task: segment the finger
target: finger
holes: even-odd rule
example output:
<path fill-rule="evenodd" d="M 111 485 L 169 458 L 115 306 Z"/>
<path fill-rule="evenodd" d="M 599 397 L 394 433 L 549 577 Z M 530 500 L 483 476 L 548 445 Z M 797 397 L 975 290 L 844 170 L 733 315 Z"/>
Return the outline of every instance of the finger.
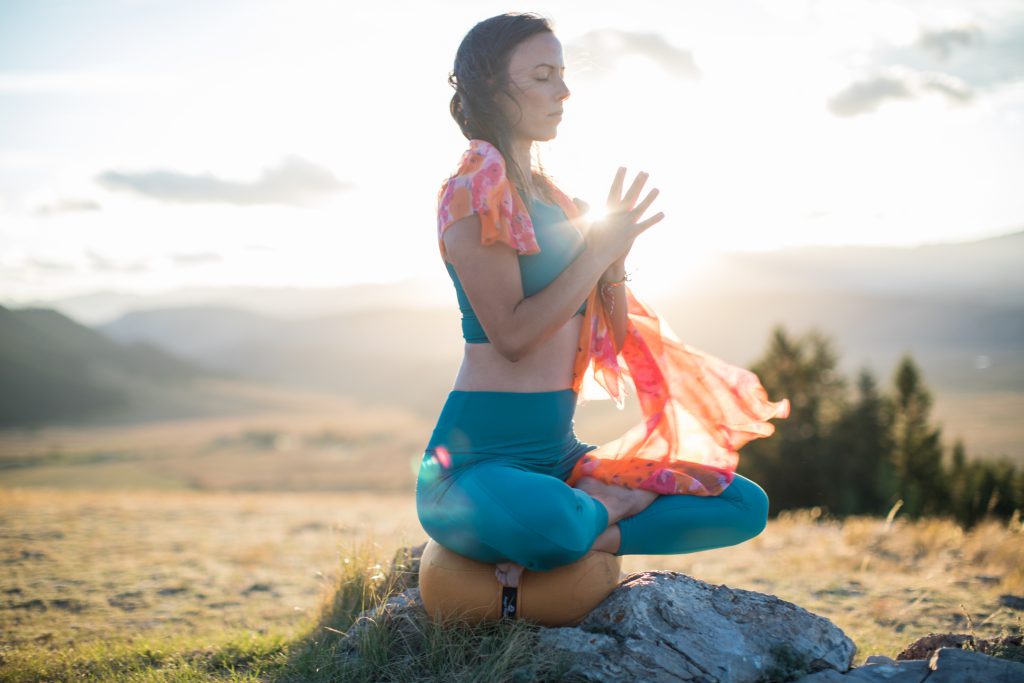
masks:
<path fill-rule="evenodd" d="M 589 210 L 589 204 L 582 200 L 578 198 L 574 197 L 573 201 L 577 207 L 581 214 L 586 214 Z"/>
<path fill-rule="evenodd" d="M 610 211 L 619 205 L 622 189 L 622 185 L 626 171 L 626 167 L 619 167 L 610 189 L 607 201 L 607 205 Z"/>
<path fill-rule="evenodd" d="M 636 224 L 636 228 L 637 228 L 641 231 L 645 230 L 652 225 L 658 222 L 664 218 L 664 212 L 659 212 L 646 220 L 640 223 Z"/>
<path fill-rule="evenodd" d="M 635 203 L 644 184 L 650 175 L 645 172 L 641 172 L 637 176 L 623 200 L 624 208 L 627 210 L 631 209 Z"/>
<path fill-rule="evenodd" d="M 635 218 L 639 218 L 646 210 L 657 196 L 659 192 L 658 188 L 653 188 L 641 203 L 634 208 Z"/>

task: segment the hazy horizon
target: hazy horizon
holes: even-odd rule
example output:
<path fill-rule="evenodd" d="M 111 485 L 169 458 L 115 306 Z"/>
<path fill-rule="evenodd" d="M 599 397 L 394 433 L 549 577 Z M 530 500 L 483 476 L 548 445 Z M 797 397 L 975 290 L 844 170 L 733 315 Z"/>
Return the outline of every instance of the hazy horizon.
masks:
<path fill-rule="evenodd" d="M 4 2 L 0 12 L 0 94 L 5 113 L 0 142 L 0 288 L 7 304 L 109 291 L 146 295 L 190 286 L 327 287 L 445 277 L 436 245 L 435 194 L 467 145 L 447 112 L 451 91 L 446 81 L 458 43 L 475 22 L 510 9 L 497 3 L 390 4 L 353 10 L 331 2 L 224 2 L 211 6 L 140 0 L 95 0 L 71 4 Z M 1024 168 L 1024 7 L 1012 2 L 788 2 L 732 0 L 712 5 L 671 6 L 647 1 L 623 11 L 554 1 L 536 9 L 550 19 L 563 46 L 570 95 L 556 139 L 539 145 L 544 166 L 568 194 L 599 204 L 618 165 L 650 172 L 665 219 L 636 241 L 628 265 L 642 270 L 649 291 L 663 290 L 722 251 L 768 251 L 804 245 L 904 245 L 971 241 L 1019 230 L 1024 223 L 1024 196 L 1015 188 Z"/>

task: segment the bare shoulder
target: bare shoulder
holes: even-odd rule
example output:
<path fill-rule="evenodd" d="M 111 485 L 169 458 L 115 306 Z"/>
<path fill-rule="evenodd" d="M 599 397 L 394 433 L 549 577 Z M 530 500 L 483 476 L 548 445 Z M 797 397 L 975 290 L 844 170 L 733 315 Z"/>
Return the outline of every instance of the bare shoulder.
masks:
<path fill-rule="evenodd" d="M 488 245 L 483 244 L 481 238 L 482 227 L 479 215 L 472 214 L 455 221 L 449 225 L 442 235 L 449 262 L 457 266 L 469 267 L 473 264 L 492 264 L 512 263 L 518 267 L 517 252 L 513 247 L 500 242 Z"/>

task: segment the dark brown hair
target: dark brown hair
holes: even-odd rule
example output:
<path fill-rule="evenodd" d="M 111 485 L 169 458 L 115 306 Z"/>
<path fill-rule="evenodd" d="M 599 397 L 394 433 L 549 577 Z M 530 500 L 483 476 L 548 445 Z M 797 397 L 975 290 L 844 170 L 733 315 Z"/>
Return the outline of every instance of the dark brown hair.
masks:
<path fill-rule="evenodd" d="M 505 160 L 507 175 L 525 202 L 538 197 L 527 188 L 535 187 L 546 193 L 546 184 L 554 184 L 538 159 L 536 170 L 520 168 L 513 153 L 511 136 L 512 124 L 497 103 L 497 96 L 501 93 L 516 101 L 509 90 L 509 66 L 511 54 L 517 45 L 534 35 L 545 32 L 553 33 L 553 23 L 537 13 L 503 13 L 479 22 L 465 35 L 457 51 L 453 72 L 449 74 L 448 81 L 455 91 L 450 103 L 450 112 L 466 139 L 482 139 L 494 145 L 502 154 Z M 526 182 L 528 172 L 531 179 L 542 181 L 535 185 Z"/>

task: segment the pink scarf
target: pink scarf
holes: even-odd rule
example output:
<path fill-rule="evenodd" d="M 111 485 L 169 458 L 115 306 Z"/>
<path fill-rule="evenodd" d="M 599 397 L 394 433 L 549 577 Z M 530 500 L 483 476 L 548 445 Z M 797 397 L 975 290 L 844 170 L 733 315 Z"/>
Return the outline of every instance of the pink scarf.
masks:
<path fill-rule="evenodd" d="M 717 495 L 731 483 L 738 463 L 738 449 L 753 439 L 770 436 L 776 428 L 767 419 L 789 417 L 789 400 L 770 401 L 756 374 L 684 344 L 648 305 L 643 304 L 627 286 L 627 338 L 621 350 L 616 353 L 610 318 L 595 286 L 588 298 L 574 365 L 573 390 L 579 394 L 578 405 L 593 399 L 612 398 L 621 410 L 626 395 L 632 391 L 638 396 L 644 420 L 616 439 L 589 452 L 578 461 L 567 482 L 570 486 L 586 475 L 608 483 L 651 490 L 661 494 Z M 540 252 L 526 205 L 506 176 L 504 158 L 498 149 L 486 140 L 472 139 L 456 171 L 442 186 L 438 196 L 438 239 L 442 258 L 446 256 L 442 235 L 447 226 L 475 212 L 481 220 L 483 245 L 504 242 L 524 255 Z M 551 184 L 552 197 L 582 235 L 587 228 L 574 201 Z"/>

